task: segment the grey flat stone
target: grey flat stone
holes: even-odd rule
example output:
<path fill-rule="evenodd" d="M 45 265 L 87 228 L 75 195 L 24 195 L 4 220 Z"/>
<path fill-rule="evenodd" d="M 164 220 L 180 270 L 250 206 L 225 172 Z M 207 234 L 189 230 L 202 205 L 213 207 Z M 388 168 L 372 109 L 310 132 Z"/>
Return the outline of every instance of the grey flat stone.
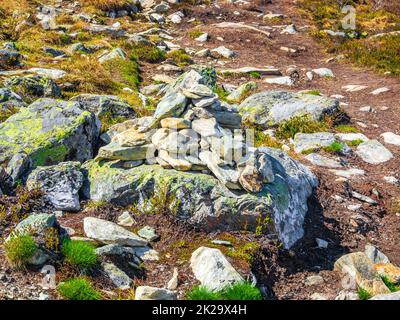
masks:
<path fill-rule="evenodd" d="M 393 154 L 387 149 L 377 140 L 371 140 L 361 143 L 357 148 L 356 154 L 361 157 L 363 161 L 372 164 L 378 164 L 386 162 L 393 158 Z"/>

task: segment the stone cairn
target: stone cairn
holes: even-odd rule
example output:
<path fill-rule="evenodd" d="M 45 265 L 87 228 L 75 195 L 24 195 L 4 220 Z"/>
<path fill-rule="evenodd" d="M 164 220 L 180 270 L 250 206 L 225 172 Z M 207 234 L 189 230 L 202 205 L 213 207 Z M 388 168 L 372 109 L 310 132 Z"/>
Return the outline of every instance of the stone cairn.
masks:
<path fill-rule="evenodd" d="M 166 86 L 160 93 L 164 95 L 160 101 L 153 116 L 130 120 L 113 126 L 101 138 L 109 144 L 99 149 L 97 160 L 111 160 L 115 161 L 124 168 L 130 168 L 145 164 L 149 165 L 158 164 L 164 168 L 185 171 L 199 171 L 205 173 L 211 173 L 225 186 L 230 189 L 243 190 L 254 193 L 261 191 L 263 184 L 273 182 L 274 178 L 270 161 L 267 155 L 259 152 L 254 147 L 252 130 L 242 131 L 241 126 L 241 117 L 236 107 L 219 100 L 218 96 L 206 85 L 207 81 L 198 71 L 191 70 L 180 77 L 174 82 Z"/>

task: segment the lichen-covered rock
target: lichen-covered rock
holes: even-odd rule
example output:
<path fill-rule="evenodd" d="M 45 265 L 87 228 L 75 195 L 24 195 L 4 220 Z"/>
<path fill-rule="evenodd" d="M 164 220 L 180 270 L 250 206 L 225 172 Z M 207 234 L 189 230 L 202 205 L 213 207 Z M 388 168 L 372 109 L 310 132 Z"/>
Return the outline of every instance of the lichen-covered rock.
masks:
<path fill-rule="evenodd" d="M 335 262 L 334 267 L 335 270 L 340 272 L 345 275 L 347 275 L 360 287 L 369 292 L 373 295 L 385 294 L 390 293 L 390 291 L 382 280 L 378 273 L 375 269 L 372 261 L 368 258 L 366 254 L 362 252 L 354 252 L 341 257 Z"/>
<path fill-rule="evenodd" d="M 190 265 L 195 276 L 201 283 L 201 285 L 212 291 L 219 291 L 236 283 L 239 283 L 245 281 L 242 277 L 233 267 L 225 257 L 220 250 L 212 248 L 200 247 L 191 254 Z"/>
<path fill-rule="evenodd" d="M 179 117 L 184 111 L 188 102 L 186 97 L 182 94 L 178 92 L 172 92 L 172 93 L 164 96 L 162 100 L 158 104 L 153 116 L 154 119 L 151 125 L 157 124 L 163 119 L 171 117 Z"/>
<path fill-rule="evenodd" d="M 30 157 L 33 168 L 39 166 L 56 164 L 68 160 L 74 160 L 82 162 L 93 157 L 93 152 L 96 141 L 99 134 L 99 125 L 96 116 L 87 111 L 83 111 L 77 102 L 67 102 L 45 98 L 36 101 L 28 107 L 22 109 L 2 123 L 0 123 L 0 163 L 8 162 L 16 153 L 24 153 Z"/>
<path fill-rule="evenodd" d="M 333 144 L 336 140 L 335 135 L 329 132 L 319 132 L 315 133 L 297 133 L 294 138 L 294 149 L 296 153 L 300 153 L 322 148 L 327 147 Z"/>
<path fill-rule="evenodd" d="M 27 185 L 28 188 L 39 188 L 44 193 L 44 197 L 58 210 L 73 211 L 80 211 L 79 192 L 83 182 L 83 176 L 80 170 L 81 163 L 77 162 L 65 162 L 57 165 L 45 167 L 38 167 L 28 176 Z"/>
<path fill-rule="evenodd" d="M 97 160 L 105 159 L 116 160 L 126 160 L 128 161 L 149 159 L 154 157 L 155 149 L 153 144 L 140 145 L 128 147 L 123 147 L 118 144 L 114 142 L 106 146 L 100 148 L 97 158 Z"/>
<path fill-rule="evenodd" d="M 255 82 L 248 82 L 243 84 L 236 89 L 227 96 L 226 99 L 229 102 L 234 103 L 238 103 L 242 100 L 250 93 L 256 89 L 257 89 L 257 83 Z"/>
<path fill-rule="evenodd" d="M 132 283 L 132 281 L 127 274 L 120 269 L 115 265 L 112 263 L 105 262 L 101 264 L 104 272 L 111 280 L 115 286 L 119 289 L 124 290 L 129 289 Z"/>
<path fill-rule="evenodd" d="M 0 49 L 0 69 L 6 69 L 12 67 L 17 66 L 20 64 L 21 54 L 14 50 L 4 49 Z"/>
<path fill-rule="evenodd" d="M 10 159 L 7 165 L 6 170 L 9 179 L 9 183 L 11 187 L 15 185 L 29 170 L 31 166 L 31 159 L 24 153 L 17 153 Z"/>
<path fill-rule="evenodd" d="M 169 95 L 174 92 L 178 92 L 182 89 L 188 89 L 197 85 L 201 84 L 205 85 L 211 89 L 214 89 L 216 85 L 216 80 L 217 78 L 215 69 L 208 67 L 198 66 L 194 65 L 196 66 L 192 66 L 191 70 L 183 74 L 171 83 L 164 87 L 159 93 L 160 94 Z"/>
<path fill-rule="evenodd" d="M 56 82 L 52 79 L 45 76 L 37 75 L 29 75 L 27 76 L 16 76 L 5 80 L 4 85 L 9 88 L 10 88 L 29 102 L 32 102 L 36 99 L 40 97 L 44 97 L 59 98 L 61 95 L 61 91 L 59 87 Z"/>
<path fill-rule="evenodd" d="M 99 59 L 98 59 L 100 63 L 104 63 L 111 60 L 118 59 L 126 59 L 126 53 L 120 48 L 116 48 L 111 51 L 112 52 L 107 52 L 99 57 Z"/>
<path fill-rule="evenodd" d="M 116 96 L 108 95 L 85 94 L 81 94 L 72 98 L 71 97 L 71 101 L 75 101 L 80 103 L 81 109 L 91 112 L 97 115 L 101 119 L 99 120 L 108 121 L 123 120 L 132 119 L 138 117 L 133 107 L 126 102 L 122 99 Z"/>
<path fill-rule="evenodd" d="M 33 213 L 19 223 L 10 234 L 7 238 L 6 241 L 10 239 L 15 236 L 31 235 L 39 246 L 43 248 L 47 247 L 48 248 L 57 249 L 61 242 L 63 238 L 67 237 L 66 231 L 62 228 L 60 226 L 54 214 L 38 213 Z"/>
<path fill-rule="evenodd" d="M 309 94 L 285 92 L 286 91 L 264 91 L 250 96 L 239 105 L 238 109 L 243 118 L 246 123 L 262 126 L 266 128 L 299 115 L 309 115 L 315 120 L 319 120 L 326 114 L 331 114 L 338 110 L 339 104 L 337 100 L 321 96 Z"/>
<path fill-rule="evenodd" d="M 243 229 L 254 230 L 259 224 L 260 219 L 266 222 L 265 229 L 268 234 L 278 234 L 285 247 L 290 247 L 304 235 L 303 224 L 305 215 L 307 211 L 307 199 L 312 193 L 313 189 L 317 184 L 317 179 L 307 168 L 294 160 L 280 150 L 260 147 L 259 151 L 266 154 L 272 165 L 272 171 L 275 176 L 273 182 L 264 184 L 262 190 L 256 194 L 248 194 L 242 190 L 234 194 L 221 184 L 217 179 L 210 175 L 191 172 L 182 172 L 174 170 L 164 169 L 157 165 L 145 165 L 129 169 L 113 167 L 113 162 L 95 161 L 90 161 L 84 164 L 86 178 L 82 189 L 84 196 L 88 199 L 99 201 L 108 201 L 117 205 L 142 204 L 162 187 L 167 190 L 177 208 L 177 218 L 185 220 L 206 230 L 239 230 Z"/>

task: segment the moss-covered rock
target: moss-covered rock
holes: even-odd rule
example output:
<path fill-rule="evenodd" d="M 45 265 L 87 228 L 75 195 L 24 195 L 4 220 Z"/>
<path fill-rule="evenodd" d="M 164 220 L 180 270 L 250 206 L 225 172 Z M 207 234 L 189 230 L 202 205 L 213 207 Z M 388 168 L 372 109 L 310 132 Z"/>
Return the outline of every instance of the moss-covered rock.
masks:
<path fill-rule="evenodd" d="M 55 81 L 45 76 L 37 75 L 29 75 L 27 76 L 17 76 L 6 79 L 4 83 L 6 87 L 10 88 L 25 99 L 28 102 L 32 102 L 36 99 L 42 97 L 46 97 L 59 98 L 61 95 L 61 91 L 59 87 Z"/>
<path fill-rule="evenodd" d="M 137 114 L 135 110 L 138 106 L 132 106 L 126 101 L 116 96 L 110 95 L 84 94 L 81 94 L 71 98 L 71 101 L 76 101 L 80 103 L 82 109 L 86 111 L 92 112 L 98 116 L 101 122 L 102 126 L 102 130 L 108 129 L 111 125 L 125 121 L 129 119 L 133 119 L 137 117 Z"/>
<path fill-rule="evenodd" d="M 27 108 L 23 108 L 4 122 L 0 124 L 0 163 L 7 163 L 16 153 L 24 153 L 30 157 L 32 161 L 31 163 L 33 168 L 38 166 L 54 164 L 68 160 L 85 161 L 93 157 L 93 151 L 95 143 L 99 133 L 99 124 L 96 116 L 87 111 L 83 111 L 77 102 L 67 102 L 45 98 L 37 100 Z"/>
<path fill-rule="evenodd" d="M 164 169 L 157 165 L 144 165 L 130 169 L 124 169 L 115 162 L 89 161 L 83 165 L 86 177 L 83 187 L 83 193 L 85 198 L 97 201 L 108 201 L 116 205 L 125 206 L 135 204 L 140 206 L 148 203 L 148 199 L 166 190 L 167 196 L 173 200 L 169 203 L 174 207 L 178 219 L 184 220 L 205 230 L 239 230 L 260 231 L 272 235 L 278 234 L 285 247 L 289 247 L 302 237 L 304 232 L 303 227 L 304 218 L 307 211 L 307 199 L 311 194 L 313 189 L 317 184 L 317 179 L 308 169 L 277 149 L 261 148 L 271 160 L 275 177 L 274 182 L 265 185 L 259 193 L 249 194 L 243 191 L 234 193 L 226 188 L 214 176 L 193 172 L 186 172 Z"/>
<path fill-rule="evenodd" d="M 309 94 L 294 93 L 282 91 L 264 91 L 250 96 L 241 103 L 238 108 L 239 112 L 242 116 L 245 123 L 252 124 L 266 128 L 270 126 L 278 124 L 295 116 L 310 115 L 313 120 L 321 120 L 325 114 L 332 114 L 338 110 L 339 105 L 338 101 L 330 98 Z"/>
<path fill-rule="evenodd" d="M 64 162 L 53 166 L 39 167 L 32 171 L 27 180 L 27 186 L 32 189 L 39 188 L 44 194 L 45 199 L 49 201 L 57 210 L 72 211 L 79 211 L 80 207 L 78 193 L 82 185 L 83 179 L 82 173 L 80 171 L 81 164 L 78 162 Z"/>

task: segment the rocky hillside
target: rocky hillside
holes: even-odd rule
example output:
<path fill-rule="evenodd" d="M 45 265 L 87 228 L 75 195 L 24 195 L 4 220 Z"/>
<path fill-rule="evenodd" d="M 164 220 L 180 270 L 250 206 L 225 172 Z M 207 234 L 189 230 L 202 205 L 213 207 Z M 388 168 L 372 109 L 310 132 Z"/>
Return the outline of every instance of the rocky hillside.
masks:
<path fill-rule="evenodd" d="M 288 0 L 275 1 L 109 0 L 0 1 L 0 299 L 143 300 L 307 300 L 400 300 L 400 180 L 399 168 L 400 141 L 399 117 L 400 64 L 400 8 L 390 1 L 349 1 L 356 14 L 354 29 L 342 28 L 342 1 Z"/>

